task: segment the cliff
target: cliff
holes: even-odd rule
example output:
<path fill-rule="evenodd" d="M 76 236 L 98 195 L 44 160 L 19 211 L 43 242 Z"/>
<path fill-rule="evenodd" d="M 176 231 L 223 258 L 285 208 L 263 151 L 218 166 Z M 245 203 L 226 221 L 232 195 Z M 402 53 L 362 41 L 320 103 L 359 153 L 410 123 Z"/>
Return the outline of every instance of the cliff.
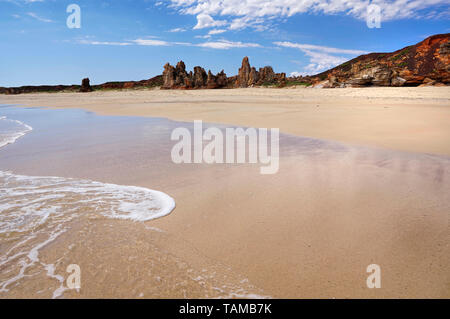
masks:
<path fill-rule="evenodd" d="M 446 85 L 450 84 L 450 34 L 440 34 L 429 37 L 415 45 L 409 46 L 397 51 L 390 53 L 372 53 L 360 56 L 354 59 L 344 63 L 330 70 L 311 77 L 304 77 L 303 80 L 315 84 L 319 84 L 324 87 L 355 87 L 378 86 L 414 86 L 437 85 Z"/>

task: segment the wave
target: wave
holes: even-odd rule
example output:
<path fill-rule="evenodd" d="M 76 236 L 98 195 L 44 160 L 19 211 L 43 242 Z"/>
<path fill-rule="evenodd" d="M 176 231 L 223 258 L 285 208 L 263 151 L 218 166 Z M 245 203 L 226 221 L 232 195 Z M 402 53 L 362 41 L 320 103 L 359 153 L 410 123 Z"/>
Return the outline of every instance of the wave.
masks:
<path fill-rule="evenodd" d="M 103 183 L 87 180 L 56 177 L 43 177 L 16 175 L 9 172 L 0 172 L 0 212 L 0 232 L 29 230 L 42 222 L 35 223 L 36 220 L 45 221 L 50 215 L 61 214 L 68 211 L 74 211 L 79 207 L 90 210 L 107 217 L 121 219 L 127 219 L 135 221 L 147 221 L 165 216 L 175 208 L 175 202 L 171 197 L 161 192 L 145 188 L 133 186 L 125 186 Z M 6 218 L 10 212 L 15 217 Z M 27 222 L 23 222 L 26 218 Z"/>
<path fill-rule="evenodd" d="M 11 172 L 0 171 L 0 241 L 2 249 L 0 259 L 0 292 L 7 292 L 12 284 L 26 277 L 25 273 L 32 266 L 36 274 L 42 272 L 52 279 L 57 279 L 52 270 L 53 264 L 45 264 L 39 260 L 39 250 L 50 243 L 70 229 L 69 223 L 78 217 L 91 215 L 142 222 L 165 216 L 171 213 L 175 207 L 174 199 L 162 192 L 141 187 L 116 185 L 81 179 L 56 177 L 16 175 Z M 32 131 L 32 127 L 18 120 L 12 120 L 2 116 L 0 120 L 0 148 L 12 143 Z M 60 287 L 54 292 L 54 297 L 60 296 L 64 290 Z"/>
<path fill-rule="evenodd" d="M 32 127 L 20 121 L 6 118 L 6 116 L 2 116 L 0 119 L 1 126 L 0 127 L 0 148 L 7 145 L 15 142 L 15 141 L 29 132 L 32 131 Z"/>

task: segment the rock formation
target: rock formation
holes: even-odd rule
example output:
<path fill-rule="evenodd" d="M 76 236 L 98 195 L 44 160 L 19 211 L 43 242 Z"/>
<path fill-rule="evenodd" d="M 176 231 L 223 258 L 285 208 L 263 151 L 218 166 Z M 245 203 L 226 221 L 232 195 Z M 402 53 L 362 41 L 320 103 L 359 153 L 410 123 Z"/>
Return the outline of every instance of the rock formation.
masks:
<path fill-rule="evenodd" d="M 194 72 L 187 73 L 184 61 L 177 62 L 176 68 L 168 63 L 165 65 L 162 77 L 163 80 L 162 89 L 205 89 L 207 88 L 212 89 L 227 87 L 227 77 L 223 70 L 215 76 L 209 70 L 208 74 L 202 67 L 198 66 L 194 67 Z"/>
<path fill-rule="evenodd" d="M 237 80 L 236 85 L 238 87 L 248 87 L 249 85 L 250 76 L 250 72 L 256 70 L 251 70 L 251 69 L 248 57 L 244 57 L 241 68 L 239 68 Z"/>
<path fill-rule="evenodd" d="M 82 85 L 28 86 L 4 88 L 0 86 L 0 94 L 14 94 L 44 92 L 89 92 L 93 90 L 154 88 L 159 86 L 163 89 L 195 89 L 242 88 L 257 86 L 275 86 L 279 87 L 296 85 L 321 87 L 326 88 L 380 86 L 411 86 L 450 85 L 450 34 L 438 34 L 430 37 L 419 43 L 391 53 L 373 53 L 360 56 L 325 72 L 312 76 L 305 76 L 286 78 L 285 73 L 275 73 L 270 65 L 258 70 L 250 65 L 248 57 L 244 58 L 237 76 L 227 77 L 223 70 L 215 76 L 197 65 L 192 72 L 186 72 L 185 63 L 181 61 L 174 67 L 167 63 L 164 67 L 164 73 L 148 80 L 121 82 L 108 82 L 103 84 L 90 86 L 89 79 L 83 79 Z"/>
<path fill-rule="evenodd" d="M 81 89 L 80 87 L 80 92 L 92 92 L 93 90 L 91 86 L 90 87 L 90 82 L 89 78 L 85 78 L 82 80 Z"/>
<path fill-rule="evenodd" d="M 392 53 L 373 53 L 360 56 L 339 66 L 310 78 L 313 83 L 321 83 L 326 80 L 322 87 L 348 87 L 383 86 L 416 86 L 439 85 L 446 85 L 450 84 L 450 33 L 432 36 L 417 44 L 402 49 Z"/>
<path fill-rule="evenodd" d="M 254 86 L 269 85 L 274 85 L 283 86 L 286 81 L 286 73 L 281 73 L 277 74 L 273 71 L 272 67 L 268 66 L 261 68 L 257 72 L 254 67 L 251 67 L 249 61 L 248 57 L 244 57 L 241 68 L 239 70 L 237 78 L 236 77 L 235 87 L 240 87 L 242 88 Z"/>
<path fill-rule="evenodd" d="M 178 62 L 177 66 L 174 67 L 168 63 L 164 66 L 163 77 L 163 82 L 162 89 L 207 89 L 230 88 L 239 87 L 244 88 L 253 86 L 268 85 L 274 85 L 281 86 L 285 83 L 286 79 L 285 73 L 275 74 L 271 66 L 267 66 L 256 71 L 256 68 L 250 66 L 248 57 L 245 57 L 243 60 L 237 76 L 228 78 L 223 70 L 214 76 L 211 71 L 205 72 L 205 70 L 199 66 L 194 67 L 194 72 L 186 73 L 185 65 L 183 61 Z"/>
<path fill-rule="evenodd" d="M 226 75 L 223 70 L 215 76 L 213 75 L 211 71 L 208 72 L 206 84 L 206 88 L 209 89 L 214 89 L 227 87 L 228 83 L 228 79 Z"/>

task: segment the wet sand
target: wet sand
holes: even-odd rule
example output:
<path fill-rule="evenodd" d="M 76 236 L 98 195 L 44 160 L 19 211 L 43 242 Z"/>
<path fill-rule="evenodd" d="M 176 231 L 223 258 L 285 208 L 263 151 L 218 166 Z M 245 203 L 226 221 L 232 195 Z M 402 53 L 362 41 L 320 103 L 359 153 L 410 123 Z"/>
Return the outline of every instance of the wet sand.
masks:
<path fill-rule="evenodd" d="M 191 124 L 141 118 L 99 117 L 81 112 L 60 110 L 40 115 L 28 115 L 34 131 L 1 151 L 0 169 L 27 175 L 45 175 L 84 178 L 111 183 L 142 186 L 163 191 L 175 198 L 177 207 L 169 216 L 144 223 L 113 220 L 87 212 L 85 216 L 71 222 L 69 231 L 40 251 L 40 259 L 47 264 L 55 264 L 57 274 L 64 275 L 67 264 L 78 263 L 82 270 L 82 288 L 80 292 L 64 291 L 64 298 L 97 297 L 159 298 L 240 297 L 265 296 L 287 298 L 393 298 L 450 298 L 450 238 L 449 225 L 450 203 L 450 157 L 395 151 L 316 139 L 283 136 L 281 149 L 280 170 L 277 175 L 259 175 L 259 165 L 174 165 L 168 155 L 171 145 L 168 135 L 173 127 Z M 45 273 L 28 278 L 26 285 L 19 285 L 0 297 L 51 297 L 59 283 L 50 280 Z M 382 272 L 382 289 L 367 289 L 366 284 L 366 267 L 371 264 L 380 264 Z M 59 126 L 51 117 L 66 120 Z M 23 110 L 23 121 L 30 112 Z"/>
<path fill-rule="evenodd" d="M 281 132 L 302 136 L 414 152 L 450 155 L 450 87 L 422 87 L 417 88 L 313 89 L 296 88 L 286 89 L 253 88 L 249 89 L 177 91 L 170 90 L 112 91 L 87 93 L 29 94 L 13 96 L 0 95 L 0 103 L 68 108 L 83 108 L 104 115 L 128 115 L 162 117 L 180 121 L 191 121 L 200 119 L 206 122 L 252 127 L 280 128 Z"/>

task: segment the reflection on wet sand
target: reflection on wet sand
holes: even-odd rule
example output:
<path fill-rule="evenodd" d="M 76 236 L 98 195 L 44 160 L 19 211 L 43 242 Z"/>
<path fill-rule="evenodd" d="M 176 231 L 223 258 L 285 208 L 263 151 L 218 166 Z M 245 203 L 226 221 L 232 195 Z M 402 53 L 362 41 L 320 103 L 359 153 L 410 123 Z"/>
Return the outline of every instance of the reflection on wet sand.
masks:
<path fill-rule="evenodd" d="M 32 125 L 34 131 L 1 151 L 0 170 L 31 176 L 60 176 L 157 189 L 171 195 L 177 203 L 176 211 L 164 218 L 143 222 L 111 219 L 92 210 L 92 205 L 77 204 L 77 213 L 68 212 L 69 219 L 54 224 L 66 230 L 56 239 L 39 248 L 37 264 L 26 269 L 22 277 L 7 286 L 8 290 L 0 292 L 2 298 L 21 297 L 55 297 L 73 298 L 80 297 L 142 297 L 146 298 L 249 297 L 261 296 L 282 297 L 449 297 L 449 266 L 450 158 L 443 156 L 400 152 L 283 135 L 280 142 L 280 169 L 278 174 L 264 176 L 259 173 L 259 165 L 174 165 L 170 159 L 170 134 L 173 128 L 183 126 L 192 129 L 192 124 L 164 120 L 126 117 L 102 117 L 80 111 L 21 110 L 8 108 L 1 112 Z M 62 282 L 53 276 L 67 277 L 66 266 L 77 263 L 83 271 L 81 291 L 61 290 Z M 381 266 L 383 290 L 366 288 L 367 266 L 374 263 Z M 1 282 L 16 277 L 20 269 L 7 262 L 0 265 Z M 0 248 L 4 256 L 12 248 L 6 237 L 2 237 Z M 26 254 L 17 258 L 28 264 L 31 256 Z"/>

